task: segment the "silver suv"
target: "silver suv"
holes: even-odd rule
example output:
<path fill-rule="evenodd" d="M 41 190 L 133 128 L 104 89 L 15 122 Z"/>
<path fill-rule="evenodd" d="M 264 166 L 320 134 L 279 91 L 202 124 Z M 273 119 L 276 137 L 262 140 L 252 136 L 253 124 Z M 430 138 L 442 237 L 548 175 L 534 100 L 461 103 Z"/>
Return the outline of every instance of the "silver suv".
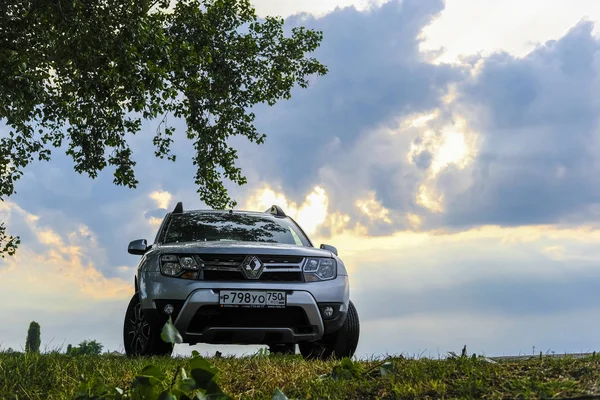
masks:
<path fill-rule="evenodd" d="M 307 359 L 352 357 L 359 341 L 359 317 L 353 304 L 349 299 L 349 285 L 347 271 L 333 246 L 323 245 L 316 249 L 297 223 L 276 204 L 264 212 L 198 210 L 185 212 L 181 202 L 164 218 L 152 246 L 144 239 L 131 242 L 128 248 L 129 254 L 142 255 L 135 279 L 135 292 L 127 309 L 124 322 L 124 346 L 127 355 L 171 355 L 172 346 L 162 341 L 160 335 L 162 327 L 170 316 L 186 343 L 235 344 L 265 344 L 272 353 L 295 354 L 297 345 L 302 356 Z"/>

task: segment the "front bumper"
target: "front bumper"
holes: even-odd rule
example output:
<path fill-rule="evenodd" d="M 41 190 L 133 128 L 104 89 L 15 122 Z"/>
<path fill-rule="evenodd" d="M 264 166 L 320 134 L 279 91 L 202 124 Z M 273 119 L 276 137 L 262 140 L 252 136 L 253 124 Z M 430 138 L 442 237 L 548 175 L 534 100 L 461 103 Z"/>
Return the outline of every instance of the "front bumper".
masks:
<path fill-rule="evenodd" d="M 174 324 L 181 334 L 185 343 L 244 344 L 291 343 L 318 340 L 325 334 L 337 330 L 344 322 L 348 307 L 349 295 L 347 276 L 341 275 L 332 281 L 308 283 L 191 281 L 163 276 L 156 272 L 147 272 L 140 275 L 139 282 L 139 295 L 145 315 L 157 323 L 163 323 L 169 318 L 162 310 L 167 301 L 175 305 Z M 281 309 L 219 308 L 219 293 L 221 289 L 266 290 L 285 290 L 287 294 L 287 308 Z M 319 308 L 321 304 L 337 304 L 338 310 L 332 319 L 324 319 Z"/>

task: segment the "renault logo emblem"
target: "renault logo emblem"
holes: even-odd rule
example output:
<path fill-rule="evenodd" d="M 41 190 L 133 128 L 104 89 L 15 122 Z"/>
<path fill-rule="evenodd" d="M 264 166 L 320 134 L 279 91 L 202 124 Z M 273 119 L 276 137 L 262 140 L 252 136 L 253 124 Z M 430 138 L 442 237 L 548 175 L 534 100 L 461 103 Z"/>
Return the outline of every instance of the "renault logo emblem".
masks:
<path fill-rule="evenodd" d="M 243 272 L 247 279 L 258 279 L 261 275 L 264 269 L 264 265 L 258 257 L 254 256 L 248 255 L 244 260 L 241 265 L 242 272 Z"/>

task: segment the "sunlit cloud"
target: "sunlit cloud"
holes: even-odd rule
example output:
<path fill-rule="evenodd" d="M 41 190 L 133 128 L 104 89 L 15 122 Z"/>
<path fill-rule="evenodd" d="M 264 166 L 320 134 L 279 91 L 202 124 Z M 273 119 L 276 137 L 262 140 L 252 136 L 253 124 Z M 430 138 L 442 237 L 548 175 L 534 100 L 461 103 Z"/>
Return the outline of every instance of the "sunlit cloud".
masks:
<path fill-rule="evenodd" d="M 417 140 L 413 141 L 407 155 L 409 162 L 416 166 L 416 160 L 424 156 L 429 159 L 429 163 L 423 166 L 427 171 L 426 177 L 418 189 L 415 202 L 431 211 L 438 213 L 444 211 L 444 194 L 436 191 L 436 179 L 443 171 L 451 167 L 461 171 L 471 164 L 476 155 L 477 143 L 477 136 L 475 132 L 471 131 L 466 120 L 459 116 L 455 116 L 450 123 L 445 125 L 440 129 L 436 129 L 435 124 L 438 113 L 427 114 L 427 118 L 421 117 L 417 126 L 422 127 L 423 131 Z"/>
<path fill-rule="evenodd" d="M 297 205 L 289 202 L 283 193 L 278 193 L 266 185 L 261 188 L 256 190 L 251 194 L 248 197 L 245 203 L 245 208 L 248 210 L 257 210 L 263 211 L 268 209 L 273 205 L 278 205 L 283 208 L 285 212 L 291 215 L 295 215 L 297 212 Z"/>
<path fill-rule="evenodd" d="M 580 0 L 575 2 L 567 0 L 554 0 L 550 3 L 544 0 L 529 0 L 525 2 L 514 0 L 446 0 L 444 9 L 434 21 L 423 29 L 420 36 L 420 50 L 426 52 L 442 50 L 434 59 L 434 63 L 464 63 L 465 59 L 474 54 L 486 56 L 494 52 L 504 51 L 521 58 L 546 41 L 561 37 L 570 28 L 584 18 L 595 20 L 600 19 L 600 4 L 595 0 Z M 463 23 L 467 15 L 470 23 Z M 544 20 L 543 24 L 537 23 Z M 596 28 L 596 34 L 600 29 Z"/>
<path fill-rule="evenodd" d="M 348 228 L 321 239 L 336 246 L 348 268 L 356 272 L 367 265 L 380 265 L 384 270 L 395 264 L 398 268 L 388 272 L 389 276 L 396 276 L 395 285 L 413 291 L 417 281 L 426 286 L 447 286 L 493 275 L 509 277 L 538 275 L 545 278 L 558 278 L 580 271 L 595 272 L 595 261 L 600 255 L 597 243 L 600 243 L 600 229 L 551 226 L 534 226 L 512 227 L 483 226 L 462 232 L 450 233 L 435 231 L 399 231 L 391 235 L 374 237 Z M 527 268 L 515 263 L 507 262 L 507 257 L 527 261 Z M 572 266 L 561 263 L 548 263 L 543 260 L 576 261 Z M 461 262 L 466 259 L 480 260 L 480 264 Z M 430 249 L 436 249 L 433 254 Z M 376 272 L 371 266 L 371 272 Z"/>
<path fill-rule="evenodd" d="M 443 204 L 443 194 L 437 193 L 433 187 L 427 185 L 427 182 L 419 187 L 416 198 L 416 203 L 424 207 L 430 211 L 436 213 L 440 213 L 444 211 Z"/>
<path fill-rule="evenodd" d="M 94 261 L 97 257 L 97 243 L 93 234 L 86 225 L 65 234 L 60 234 L 50 227 L 39 224 L 40 217 L 30 214 L 13 202 L 7 201 L 3 203 L 2 214 L 4 220 L 8 220 L 12 223 L 25 222 L 29 230 L 33 233 L 37 243 L 42 245 L 41 250 L 33 250 L 31 242 L 22 243 L 15 256 L 6 258 L 2 263 L 6 265 L 0 271 L 3 276 L 0 282 L 0 291 L 6 296 L 13 298 L 28 296 L 21 305 L 47 304 L 53 309 L 67 308 L 72 309 L 77 307 L 78 302 L 99 301 L 126 298 L 131 291 L 130 284 L 119 278 L 107 278 L 96 267 Z M 33 292 L 27 288 L 36 288 Z"/>
<path fill-rule="evenodd" d="M 404 124 L 409 127 L 418 127 L 418 128 L 426 126 L 428 122 L 429 122 L 435 119 L 439 116 L 439 110 L 435 110 L 434 112 L 429 113 L 425 113 L 412 115 L 404 119 Z"/>
<path fill-rule="evenodd" d="M 157 217 L 151 216 L 148 220 L 149 224 L 153 227 L 158 228 L 161 224 L 163 220 L 163 219 Z"/>
<path fill-rule="evenodd" d="M 366 216 L 372 221 L 382 221 L 389 224 L 393 222 L 389 217 L 389 210 L 382 206 L 380 202 L 376 198 L 375 192 L 371 191 L 366 198 L 362 199 L 358 199 L 355 203 L 362 213 Z"/>
<path fill-rule="evenodd" d="M 306 198 L 303 204 L 298 208 L 297 217 L 298 223 L 301 224 L 308 234 L 315 232 L 318 227 L 324 223 L 327 216 L 328 206 L 328 199 L 324 189 L 316 186 L 311 193 Z"/>
<path fill-rule="evenodd" d="M 406 217 L 409 226 L 414 229 L 418 229 L 421 227 L 422 223 L 422 218 L 418 215 L 414 213 L 408 213 Z"/>
<path fill-rule="evenodd" d="M 431 170 L 434 177 L 442 170 L 450 165 L 455 165 L 457 168 L 462 169 L 468 165 L 472 157 L 466 139 L 466 135 L 463 130 L 459 130 L 466 125 L 460 122 L 452 127 L 445 127 L 442 131 L 442 136 L 441 143 L 432 161 Z"/>
<path fill-rule="evenodd" d="M 420 137 L 418 142 L 413 142 L 409 151 L 408 156 L 411 161 L 417 156 L 423 152 L 427 152 L 431 153 L 431 163 L 429 167 L 430 177 L 434 178 L 444 169 L 451 165 L 459 169 L 465 168 L 472 160 L 475 154 L 475 150 L 476 136 L 469 129 L 466 120 L 460 117 L 455 117 L 452 122 L 452 125 L 447 125 L 437 132 L 432 129 L 426 129 Z M 425 121 L 431 121 L 434 117 Z"/>
<path fill-rule="evenodd" d="M 252 0 L 251 2 L 256 9 L 258 16 L 279 16 L 286 17 L 293 14 L 302 13 L 309 13 L 318 16 L 322 16 L 332 11 L 337 8 L 354 7 L 361 11 L 366 11 L 380 6 L 390 0 L 284 0 Z"/>
<path fill-rule="evenodd" d="M 314 187 L 312 192 L 308 194 L 302 204 L 298 204 L 292 201 L 289 201 L 283 193 L 278 193 L 266 186 L 257 190 L 249 196 L 245 204 L 245 208 L 249 210 L 265 210 L 269 208 L 273 205 L 279 205 L 284 211 L 298 222 L 308 234 L 314 233 L 318 227 L 324 223 L 327 217 L 328 203 L 328 199 L 325 190 L 320 187 Z"/>
<path fill-rule="evenodd" d="M 151 193 L 150 193 L 149 197 L 156 202 L 156 206 L 161 209 L 168 209 L 172 199 L 172 194 L 167 191 L 155 191 Z"/>

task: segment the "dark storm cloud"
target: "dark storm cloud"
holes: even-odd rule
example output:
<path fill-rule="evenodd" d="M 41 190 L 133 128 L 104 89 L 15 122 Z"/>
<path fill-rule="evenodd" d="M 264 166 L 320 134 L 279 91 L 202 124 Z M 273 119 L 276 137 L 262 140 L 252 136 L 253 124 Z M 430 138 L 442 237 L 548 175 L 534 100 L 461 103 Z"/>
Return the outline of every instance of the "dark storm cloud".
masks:
<path fill-rule="evenodd" d="M 600 43 L 592 34 L 592 23 L 582 21 L 562 38 L 548 43 L 520 59 L 504 54 L 497 54 L 485 59 L 477 76 L 462 86 L 457 103 L 465 113 L 470 125 L 480 136 L 482 145 L 472 167 L 463 172 L 449 172 L 448 175 L 470 175 L 474 184 L 466 191 L 452 193 L 452 187 L 441 179 L 439 186 L 447 195 L 446 214 L 440 223 L 456 226 L 468 226 L 486 224 L 515 225 L 568 222 L 570 216 L 600 202 L 600 171 L 598 163 L 598 118 L 600 114 L 599 77 Z"/>
<path fill-rule="evenodd" d="M 263 177 L 280 183 L 287 194 L 296 200 L 301 200 L 320 179 L 319 174 L 322 167 L 333 164 L 337 170 L 353 169 L 363 164 L 365 158 L 372 158 L 371 148 L 367 148 L 352 161 L 344 157 L 355 148 L 367 132 L 388 123 L 390 119 L 410 113 L 427 111 L 438 106 L 446 89 L 446 84 L 460 79 L 462 74 L 460 69 L 446 65 L 427 64 L 419 50 L 418 34 L 443 8 L 443 2 L 436 0 L 408 0 L 390 2 L 369 12 L 360 12 L 353 8 L 339 9 L 321 18 L 307 16 L 290 18 L 286 21 L 289 26 L 300 24 L 323 31 L 324 40 L 314 55 L 329 68 L 329 74 L 318 79 L 306 90 L 295 91 L 291 100 L 283 102 L 271 108 L 257 108 L 257 126 L 268 135 L 267 143 L 259 148 L 253 148 L 243 153 L 245 157 L 255 157 L 257 169 Z M 352 188 L 347 188 L 341 193 L 331 193 L 339 205 Z M 340 158 L 349 163 L 344 164 L 335 162 Z"/>

